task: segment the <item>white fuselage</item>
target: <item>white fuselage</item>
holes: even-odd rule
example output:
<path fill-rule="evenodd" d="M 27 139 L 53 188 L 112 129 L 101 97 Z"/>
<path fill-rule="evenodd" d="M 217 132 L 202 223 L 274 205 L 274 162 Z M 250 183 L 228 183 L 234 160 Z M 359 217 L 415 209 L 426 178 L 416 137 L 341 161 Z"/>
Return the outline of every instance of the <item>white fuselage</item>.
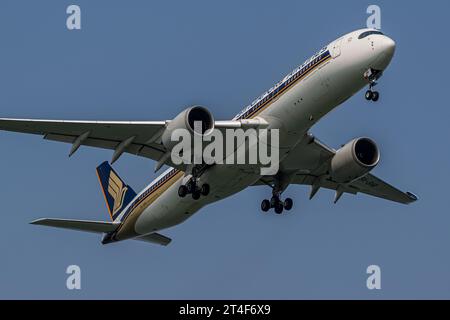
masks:
<path fill-rule="evenodd" d="M 371 31 L 370 28 L 352 32 L 343 36 L 326 46 L 304 64 L 292 72 L 276 85 L 272 90 L 283 84 L 285 88 L 277 95 L 264 106 L 254 112 L 252 107 L 258 103 L 258 99 L 235 117 L 244 118 L 258 116 L 269 122 L 269 128 L 276 128 L 280 130 L 280 162 L 286 157 L 288 152 L 300 142 L 311 127 L 326 114 L 356 93 L 368 84 L 363 74 L 370 68 L 381 71 L 385 70 L 392 58 L 395 48 L 395 42 L 382 34 L 373 34 L 360 39 L 358 37 L 364 32 Z M 208 168 L 201 176 L 201 182 L 210 184 L 211 193 L 195 201 L 190 197 L 182 198 L 178 196 L 178 189 L 183 179 L 183 172 L 172 169 L 168 170 L 145 189 L 137 196 L 137 200 L 129 204 L 129 208 L 124 210 L 123 225 L 114 236 L 117 241 L 151 233 L 181 223 L 208 203 L 214 202 L 234 194 L 255 183 L 260 177 L 258 172 L 244 171 L 240 166 L 224 165 L 216 165 Z M 307 71 L 302 74 L 301 78 L 288 80 L 290 76 L 294 77 L 296 72 L 302 71 L 302 67 Z M 147 197 L 150 188 L 156 189 L 156 184 L 162 186 Z M 269 92 L 261 96 L 261 100 L 266 99 Z M 168 178 L 167 172 L 172 172 Z"/>

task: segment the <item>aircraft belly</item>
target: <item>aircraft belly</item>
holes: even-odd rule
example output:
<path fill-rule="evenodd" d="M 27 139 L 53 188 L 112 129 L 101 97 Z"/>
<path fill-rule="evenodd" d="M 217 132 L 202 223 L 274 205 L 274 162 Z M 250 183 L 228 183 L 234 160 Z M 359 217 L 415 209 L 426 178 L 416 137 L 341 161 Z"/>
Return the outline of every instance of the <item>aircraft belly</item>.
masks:
<path fill-rule="evenodd" d="M 137 235 L 142 235 L 168 228 L 174 226 L 183 222 L 204 206 L 210 203 L 215 202 L 232 195 L 244 189 L 255 182 L 259 179 L 259 175 L 252 172 L 247 172 L 241 168 L 233 166 L 222 166 L 218 165 L 211 168 L 200 177 L 200 184 L 207 183 L 210 185 L 211 191 L 207 197 L 203 196 L 198 200 L 193 200 L 190 194 L 183 198 L 178 196 L 178 188 L 181 182 L 181 178 L 155 200 L 152 204 L 148 206 L 136 220 L 134 228 Z"/>
<path fill-rule="evenodd" d="M 178 195 L 178 188 L 182 180 L 180 179 L 158 197 L 153 203 L 148 206 L 136 220 L 134 228 L 136 232 L 141 235 L 167 228 L 171 226 L 176 225 L 182 222 L 201 207 L 200 201 L 194 202 L 191 197 L 180 198 Z"/>

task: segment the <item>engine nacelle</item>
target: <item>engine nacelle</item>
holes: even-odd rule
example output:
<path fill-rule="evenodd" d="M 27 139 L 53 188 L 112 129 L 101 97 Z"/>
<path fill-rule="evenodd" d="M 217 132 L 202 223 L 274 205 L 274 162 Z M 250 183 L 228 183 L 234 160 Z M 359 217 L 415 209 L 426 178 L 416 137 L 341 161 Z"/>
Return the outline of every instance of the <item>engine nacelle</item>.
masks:
<path fill-rule="evenodd" d="M 199 106 L 193 106 L 186 109 L 179 114 L 171 121 L 169 123 L 161 136 L 161 140 L 163 145 L 170 151 L 174 145 L 178 143 L 177 141 L 172 141 L 171 138 L 173 131 L 177 129 L 184 129 L 189 131 L 191 135 L 198 134 L 203 136 L 211 133 L 214 129 L 214 119 L 211 113 L 205 107 Z M 196 129 L 194 125 L 196 121 L 201 122 L 201 127 Z"/>
<path fill-rule="evenodd" d="M 333 180 L 339 183 L 349 183 L 363 176 L 368 173 L 378 164 L 380 157 L 379 150 L 375 142 L 368 138 L 356 138 L 345 145 L 336 152 L 331 161 L 331 171 L 330 173 Z"/>

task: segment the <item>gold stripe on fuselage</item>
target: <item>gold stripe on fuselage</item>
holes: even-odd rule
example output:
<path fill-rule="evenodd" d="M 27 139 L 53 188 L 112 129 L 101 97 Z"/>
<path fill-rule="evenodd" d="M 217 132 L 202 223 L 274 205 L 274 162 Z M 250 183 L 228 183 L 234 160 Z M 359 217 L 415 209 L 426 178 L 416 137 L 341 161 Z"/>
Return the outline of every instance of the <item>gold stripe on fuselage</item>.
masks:
<path fill-rule="evenodd" d="M 331 59 L 331 55 L 327 56 L 321 60 L 319 60 L 316 64 L 311 66 L 307 71 L 289 84 L 287 85 L 280 91 L 270 99 L 250 113 L 247 118 L 251 118 L 259 114 L 274 102 L 275 98 L 277 98 L 288 89 L 303 79 L 312 72 L 318 67 L 330 59 Z"/>

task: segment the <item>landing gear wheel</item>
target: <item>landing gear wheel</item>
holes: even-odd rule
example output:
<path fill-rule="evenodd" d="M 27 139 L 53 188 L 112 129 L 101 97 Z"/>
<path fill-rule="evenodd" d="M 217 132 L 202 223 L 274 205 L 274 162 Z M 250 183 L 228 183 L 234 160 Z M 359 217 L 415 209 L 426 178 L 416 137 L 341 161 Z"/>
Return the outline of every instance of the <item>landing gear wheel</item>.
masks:
<path fill-rule="evenodd" d="M 188 189 L 185 185 L 181 185 L 178 190 L 178 193 L 179 197 L 184 198 L 188 193 Z"/>
<path fill-rule="evenodd" d="M 198 200 L 199 199 L 201 194 L 200 195 L 200 191 L 197 190 L 192 193 L 192 197 L 194 200 Z"/>
<path fill-rule="evenodd" d="M 372 96 L 371 100 L 375 102 L 379 100 L 379 93 L 378 91 L 374 91 L 372 92 Z"/>
<path fill-rule="evenodd" d="M 286 198 L 284 202 L 284 209 L 288 211 L 292 209 L 293 205 L 293 200 L 290 198 Z"/>
<path fill-rule="evenodd" d="M 210 191 L 210 187 L 209 184 L 205 184 L 207 183 L 203 184 L 200 190 L 200 191 L 203 196 L 207 196 L 208 195 Z"/>
<path fill-rule="evenodd" d="M 367 90 L 365 94 L 365 99 L 369 101 L 373 99 L 373 92 L 371 90 Z"/>
<path fill-rule="evenodd" d="M 275 208 L 275 213 L 280 214 L 283 212 L 283 204 L 280 202 L 276 204 L 274 208 Z"/>
<path fill-rule="evenodd" d="M 261 203 L 261 210 L 264 212 L 266 212 L 270 210 L 271 206 L 270 201 L 266 199 L 264 199 Z"/>

